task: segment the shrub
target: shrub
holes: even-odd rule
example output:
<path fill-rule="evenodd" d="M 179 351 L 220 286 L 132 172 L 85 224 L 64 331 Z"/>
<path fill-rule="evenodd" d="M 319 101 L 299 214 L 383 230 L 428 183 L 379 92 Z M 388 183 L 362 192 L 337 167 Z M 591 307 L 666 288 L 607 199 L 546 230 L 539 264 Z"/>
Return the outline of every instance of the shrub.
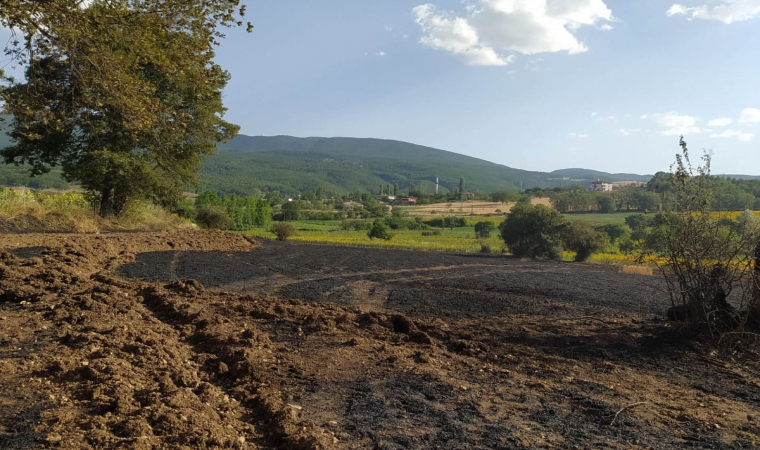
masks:
<path fill-rule="evenodd" d="M 386 240 L 386 241 L 391 240 L 393 236 L 390 231 L 390 229 L 387 224 L 380 220 L 376 220 L 373 224 L 371 229 L 369 230 L 367 234 L 370 239 L 374 239 L 374 238 Z"/>
<path fill-rule="evenodd" d="M 438 236 L 441 234 L 440 230 L 434 230 L 430 231 L 422 231 L 421 235 L 424 237 L 437 236 Z"/>
<path fill-rule="evenodd" d="M 172 212 L 176 214 L 180 217 L 188 219 L 194 219 L 196 212 L 195 206 L 191 201 L 186 199 L 182 199 L 173 205 Z"/>
<path fill-rule="evenodd" d="M 489 254 L 491 253 L 491 248 L 489 244 L 481 242 L 480 245 L 480 253 Z"/>
<path fill-rule="evenodd" d="M 275 234 L 277 240 L 282 241 L 286 241 L 290 237 L 296 235 L 296 228 L 292 224 L 283 222 L 279 222 L 271 225 L 270 230 L 271 233 Z"/>
<path fill-rule="evenodd" d="M 563 251 L 563 237 L 569 225 L 568 220 L 557 211 L 543 205 L 532 205 L 524 203 L 517 203 L 509 214 L 499 227 L 502 238 L 514 256 L 523 257 L 560 259 Z"/>
<path fill-rule="evenodd" d="M 474 228 L 475 230 L 476 238 L 480 238 L 485 239 L 489 238 L 492 230 L 495 229 L 495 225 L 489 221 L 481 221 L 476 223 Z"/>
<path fill-rule="evenodd" d="M 655 226 L 646 238 L 642 259 L 656 260 L 668 287 L 673 305 L 668 313 L 669 318 L 688 322 L 697 330 L 703 330 L 718 343 L 724 333 L 760 328 L 760 293 L 758 289 L 760 245 L 756 246 L 760 230 L 750 223 L 749 228 L 739 232 L 736 227 L 723 225 L 722 220 L 726 215 L 709 211 L 713 184 L 710 175 L 710 156 L 706 154 L 702 157 L 703 165 L 692 168 L 686 144 L 681 137 L 679 144 L 682 149 L 668 175 L 673 193 L 656 217 Z M 751 270 L 754 256 L 755 273 Z M 729 293 L 733 301 L 728 302 Z"/>
<path fill-rule="evenodd" d="M 605 235 L 600 232 L 595 230 L 591 225 L 583 222 L 573 222 L 567 229 L 564 239 L 566 248 L 572 251 L 576 252 L 575 261 L 585 261 L 594 253 L 604 249 L 607 243 L 607 239 Z"/>
<path fill-rule="evenodd" d="M 232 220 L 223 207 L 214 205 L 203 205 L 197 209 L 195 221 L 199 224 L 208 229 L 218 229 L 223 230 L 229 228 L 232 223 Z"/>

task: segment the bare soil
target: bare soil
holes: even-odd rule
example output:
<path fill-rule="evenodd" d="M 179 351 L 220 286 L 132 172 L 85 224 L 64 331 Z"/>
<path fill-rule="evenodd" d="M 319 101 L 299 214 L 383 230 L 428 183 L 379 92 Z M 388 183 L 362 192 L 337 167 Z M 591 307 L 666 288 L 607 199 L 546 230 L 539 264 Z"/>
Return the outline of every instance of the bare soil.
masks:
<path fill-rule="evenodd" d="M 707 348 L 678 339 L 678 329 L 660 319 L 668 305 L 656 277 L 618 273 L 612 268 L 581 264 L 523 261 L 510 258 L 359 249 L 274 242 L 255 243 L 233 234 L 187 231 L 172 233 L 125 233 L 102 235 L 0 234 L 0 448 L 135 449 L 355 449 L 700 448 L 756 448 L 760 443 L 760 372 L 756 362 L 715 356 Z"/>

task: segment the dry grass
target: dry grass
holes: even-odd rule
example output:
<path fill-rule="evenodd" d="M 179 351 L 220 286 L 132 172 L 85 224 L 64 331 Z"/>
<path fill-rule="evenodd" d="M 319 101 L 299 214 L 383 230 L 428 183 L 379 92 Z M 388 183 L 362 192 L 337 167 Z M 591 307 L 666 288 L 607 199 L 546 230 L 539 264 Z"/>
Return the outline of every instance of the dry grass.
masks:
<path fill-rule="evenodd" d="M 12 189 L 4 188 L 0 193 L 0 231 L 11 231 L 35 232 L 43 231 L 93 233 L 103 231 L 132 230 L 165 230 L 183 228 L 193 228 L 194 224 L 151 203 L 136 201 L 130 203 L 122 215 L 118 218 L 104 219 L 98 216 L 89 201 L 80 193 L 69 192 L 59 193 L 41 192 L 37 193 L 24 189 Z"/>
<path fill-rule="evenodd" d="M 406 207 L 397 207 L 407 212 L 412 216 L 429 216 L 437 214 L 444 215 L 476 215 L 499 214 L 506 214 L 513 208 L 516 203 L 512 202 L 507 203 L 470 200 L 471 201 L 432 204 Z M 532 198 L 532 204 L 541 204 L 547 206 L 551 206 L 550 198 Z"/>
<path fill-rule="evenodd" d="M 645 275 L 649 276 L 653 275 L 653 269 L 652 267 L 637 265 L 624 265 L 620 267 L 619 272 L 622 273 L 640 275 Z"/>

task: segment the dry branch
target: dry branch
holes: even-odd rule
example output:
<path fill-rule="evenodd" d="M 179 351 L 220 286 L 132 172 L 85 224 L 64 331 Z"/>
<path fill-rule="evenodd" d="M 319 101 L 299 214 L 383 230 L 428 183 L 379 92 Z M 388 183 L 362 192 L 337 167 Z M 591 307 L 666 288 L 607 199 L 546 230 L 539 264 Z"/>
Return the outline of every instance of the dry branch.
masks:
<path fill-rule="evenodd" d="M 619 410 L 618 410 L 610 424 L 610 426 L 614 425 L 619 415 L 626 410 L 634 408 L 638 406 L 643 405 L 649 403 L 648 401 L 644 401 L 642 402 L 637 402 L 623 407 Z"/>

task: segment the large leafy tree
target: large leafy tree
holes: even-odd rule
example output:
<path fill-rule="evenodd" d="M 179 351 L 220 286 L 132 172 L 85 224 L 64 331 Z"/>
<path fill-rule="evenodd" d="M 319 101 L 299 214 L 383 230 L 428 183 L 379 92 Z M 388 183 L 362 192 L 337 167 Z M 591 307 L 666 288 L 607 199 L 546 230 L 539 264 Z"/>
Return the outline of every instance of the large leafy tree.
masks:
<path fill-rule="evenodd" d="M 240 26 L 245 7 L 239 5 L 239 0 L 4 0 L 0 24 L 15 31 L 15 38 L 6 48 L 6 53 L 26 69 L 23 81 L 5 77 L 1 92 L 5 111 L 10 116 L 9 133 L 16 143 L 0 152 L 6 163 L 29 164 L 33 175 L 45 173 L 53 166 L 61 166 L 66 179 L 80 183 L 100 199 L 100 215 L 118 214 L 131 197 L 150 197 L 163 202 L 171 202 L 181 194 L 182 187 L 195 181 L 202 158 L 212 152 L 217 142 L 235 137 L 238 127 L 223 120 L 222 90 L 229 78 L 229 74 L 212 61 L 223 27 Z"/>

